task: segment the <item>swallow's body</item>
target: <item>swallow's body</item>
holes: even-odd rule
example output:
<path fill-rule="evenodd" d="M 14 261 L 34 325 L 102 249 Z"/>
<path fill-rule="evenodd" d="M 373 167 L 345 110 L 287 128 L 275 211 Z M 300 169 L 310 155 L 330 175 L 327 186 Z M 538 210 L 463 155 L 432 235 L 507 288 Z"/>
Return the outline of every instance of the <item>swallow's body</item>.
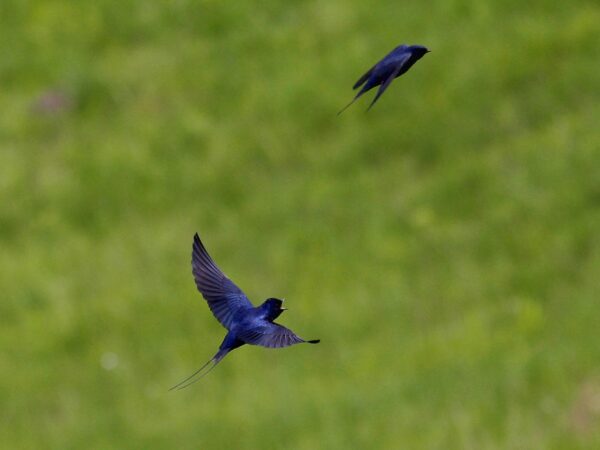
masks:
<path fill-rule="evenodd" d="M 361 90 L 359 91 L 351 102 L 338 113 L 339 114 L 347 108 L 366 92 L 380 85 L 380 87 L 376 95 L 368 109 L 372 107 L 394 79 L 400 76 L 406 72 L 420 59 L 429 51 L 426 47 L 418 45 L 400 45 L 393 50 L 380 61 L 377 63 L 358 80 L 352 88 L 357 89 L 362 86 Z"/>
<path fill-rule="evenodd" d="M 301 343 L 318 343 L 319 339 L 306 341 L 296 335 L 290 330 L 273 322 L 286 308 L 282 308 L 283 301 L 275 298 L 270 298 L 258 307 L 254 307 L 245 294 L 228 278 L 220 270 L 209 255 L 196 233 L 194 237 L 192 256 L 192 270 L 197 287 L 207 302 L 213 314 L 217 319 L 228 331 L 215 356 L 188 378 L 171 389 L 182 389 L 195 382 L 211 370 L 231 351 L 245 344 L 258 345 L 270 348 L 279 348 Z M 207 370 L 202 372 L 209 365 Z"/>

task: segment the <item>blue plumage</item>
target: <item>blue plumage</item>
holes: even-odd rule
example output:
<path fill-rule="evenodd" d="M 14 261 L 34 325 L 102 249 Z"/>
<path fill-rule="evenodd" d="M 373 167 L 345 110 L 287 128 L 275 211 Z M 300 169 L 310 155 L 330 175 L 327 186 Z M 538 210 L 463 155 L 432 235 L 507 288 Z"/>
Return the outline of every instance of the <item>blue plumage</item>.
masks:
<path fill-rule="evenodd" d="M 170 389 L 182 389 L 194 383 L 211 370 L 231 351 L 245 344 L 258 345 L 270 348 L 281 348 L 300 343 L 318 343 L 319 340 L 304 340 L 285 327 L 273 322 L 286 308 L 282 307 L 283 300 L 270 298 L 258 307 L 254 307 L 247 297 L 217 266 L 209 255 L 197 234 L 195 234 L 192 253 L 192 272 L 198 289 L 205 299 L 214 316 L 228 331 L 218 351 L 213 358 L 192 375 Z"/>
<path fill-rule="evenodd" d="M 376 64 L 368 71 L 354 84 L 353 89 L 357 89 L 362 86 L 361 90 L 359 91 L 351 102 L 338 112 L 340 114 L 351 105 L 366 92 L 377 86 L 380 86 L 376 95 L 368 108 L 369 111 L 371 108 L 391 83 L 393 80 L 406 72 L 421 58 L 430 51 L 426 47 L 419 45 L 413 45 L 409 46 L 404 44 L 397 47 Z"/>

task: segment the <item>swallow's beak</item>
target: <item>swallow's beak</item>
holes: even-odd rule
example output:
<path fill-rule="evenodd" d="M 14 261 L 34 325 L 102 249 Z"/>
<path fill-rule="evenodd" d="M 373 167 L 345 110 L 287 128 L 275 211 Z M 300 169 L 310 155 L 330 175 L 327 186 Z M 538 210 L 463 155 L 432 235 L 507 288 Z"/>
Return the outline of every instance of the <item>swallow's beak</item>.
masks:
<path fill-rule="evenodd" d="M 281 306 L 280 309 L 283 311 L 288 310 L 288 308 Z M 283 298 L 282 300 L 282 304 L 283 306 L 283 302 L 285 302 L 285 298 Z"/>

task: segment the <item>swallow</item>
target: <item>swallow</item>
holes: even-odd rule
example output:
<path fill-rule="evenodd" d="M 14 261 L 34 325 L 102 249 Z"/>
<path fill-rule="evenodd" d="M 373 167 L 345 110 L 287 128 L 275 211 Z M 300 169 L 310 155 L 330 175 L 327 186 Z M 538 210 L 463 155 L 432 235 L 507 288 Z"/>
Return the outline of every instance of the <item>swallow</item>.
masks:
<path fill-rule="evenodd" d="M 194 236 L 192 251 L 192 271 L 197 288 L 205 299 L 212 313 L 224 328 L 228 331 L 216 354 L 203 366 L 187 378 L 171 388 L 170 390 L 185 388 L 196 382 L 212 370 L 229 352 L 246 344 L 255 345 L 271 348 L 280 348 L 302 343 L 318 344 L 320 339 L 308 340 L 302 339 L 289 329 L 274 322 L 287 308 L 283 307 L 283 300 L 276 298 L 268 298 L 260 306 L 255 307 L 241 289 L 223 274 L 210 256 L 196 232 Z"/>
<path fill-rule="evenodd" d="M 431 50 L 423 46 L 419 45 L 413 45 L 409 46 L 404 44 L 395 48 L 391 52 L 378 62 L 369 70 L 354 84 L 353 89 L 355 90 L 362 86 L 362 89 L 359 91 L 351 102 L 338 112 L 338 116 L 365 93 L 377 86 L 380 86 L 376 95 L 367 110 L 368 112 L 383 93 L 389 86 L 393 80 L 406 72 L 420 59 Z"/>

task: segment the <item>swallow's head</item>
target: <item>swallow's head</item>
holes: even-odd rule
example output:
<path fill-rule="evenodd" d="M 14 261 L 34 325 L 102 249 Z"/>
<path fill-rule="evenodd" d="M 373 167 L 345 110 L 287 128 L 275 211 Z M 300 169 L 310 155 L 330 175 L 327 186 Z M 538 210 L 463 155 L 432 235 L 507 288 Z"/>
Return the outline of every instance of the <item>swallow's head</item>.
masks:
<path fill-rule="evenodd" d="M 283 307 L 284 299 L 269 298 L 260 306 L 266 310 L 266 315 L 269 320 L 273 320 L 283 313 L 287 308 Z"/>
<path fill-rule="evenodd" d="M 419 58 L 420 58 L 431 51 L 427 48 L 427 47 L 419 45 L 412 45 L 411 48 L 412 53 Z"/>

